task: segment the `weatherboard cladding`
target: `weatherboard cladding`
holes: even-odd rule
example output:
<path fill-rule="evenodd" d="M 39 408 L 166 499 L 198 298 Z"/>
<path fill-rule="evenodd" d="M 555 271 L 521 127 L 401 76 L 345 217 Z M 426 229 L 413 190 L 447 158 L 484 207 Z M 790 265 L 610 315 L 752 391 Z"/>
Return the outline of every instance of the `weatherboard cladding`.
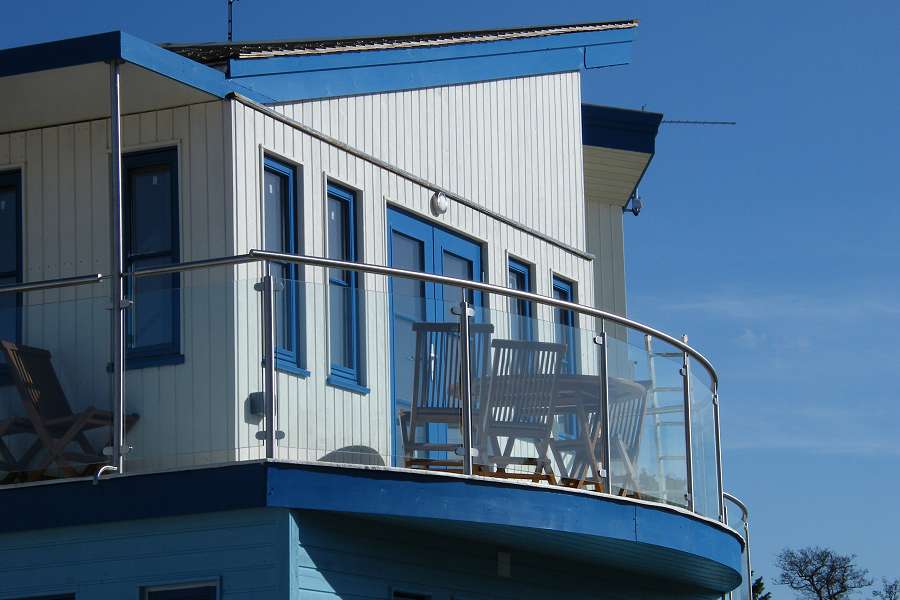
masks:
<path fill-rule="evenodd" d="M 573 73 L 514 80 L 278 106 L 283 114 L 451 189 L 506 216 L 575 245 L 584 244 L 581 161 L 579 74 Z M 399 206 L 484 243 L 486 281 L 506 282 L 506 250 L 536 265 L 537 292 L 550 296 L 550 271 L 579 283 L 579 301 L 590 304 L 593 300 L 591 261 L 455 202 L 447 214 L 435 219 L 429 209 L 431 191 L 278 121 L 246 105 L 232 101 L 235 162 L 233 216 L 236 253 L 260 246 L 262 215 L 259 201 L 261 153 L 267 152 L 297 164 L 304 210 L 302 252 L 324 255 L 324 177 L 360 191 L 357 200 L 361 231 L 360 258 L 365 262 L 387 264 L 386 205 Z M 390 391 L 388 312 L 389 300 L 385 278 L 367 276 L 363 342 L 367 396 L 325 385 L 327 358 L 327 338 L 326 287 L 321 269 L 307 268 L 306 276 L 308 379 L 279 373 L 279 419 L 286 436 L 279 449 L 279 458 L 312 460 L 344 446 L 366 445 L 389 457 L 394 419 L 388 414 Z M 237 399 L 257 390 L 258 321 L 246 316 L 258 314 L 258 293 L 242 288 L 236 305 Z M 239 405 L 238 442 L 241 457 L 259 457 L 257 437 L 263 423 L 244 418 Z M 258 275 L 258 266 L 237 266 L 238 277 L 247 281 Z M 552 323 L 551 312 L 542 307 L 537 317 Z M 507 310 L 504 299 L 491 297 L 496 309 Z"/>

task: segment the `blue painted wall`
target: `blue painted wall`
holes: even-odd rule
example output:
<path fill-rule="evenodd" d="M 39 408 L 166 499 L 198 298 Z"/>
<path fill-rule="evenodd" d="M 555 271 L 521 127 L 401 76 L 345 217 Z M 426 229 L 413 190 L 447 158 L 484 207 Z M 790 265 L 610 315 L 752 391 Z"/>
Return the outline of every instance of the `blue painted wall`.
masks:
<path fill-rule="evenodd" d="M 291 600 L 360 599 L 389 599 L 393 590 L 430 594 L 432 600 L 462 600 L 568 598 L 700 600 L 717 597 L 715 593 L 673 588 L 671 582 L 654 581 L 644 575 L 615 571 L 579 563 L 577 559 L 540 555 L 540 549 L 510 549 L 485 541 L 408 527 L 400 518 L 388 521 L 317 511 L 292 511 L 268 508 L 0 534 L 0 600 L 74 592 L 77 600 L 139 600 L 141 587 L 207 581 L 219 581 L 221 600 L 278 599 Z M 498 555 L 501 551 L 510 553 L 510 577 L 498 574 Z"/>
<path fill-rule="evenodd" d="M 296 511 L 291 526 L 292 549 L 291 600 L 361 599 L 389 599 L 393 590 L 431 595 L 431 600 L 544 599 L 552 598 L 628 600 L 696 600 L 721 597 L 715 594 L 674 588 L 670 583 L 656 582 L 642 575 L 600 569 L 556 556 L 541 556 L 537 547 L 531 552 L 498 547 L 482 540 L 468 540 L 405 527 L 399 520 L 389 525 L 383 522 L 310 511 Z M 499 551 L 510 551 L 510 578 L 498 575 L 498 555 Z"/>
<path fill-rule="evenodd" d="M 189 582 L 220 581 L 221 600 L 287 598 L 287 561 L 289 554 L 288 534 L 291 517 L 288 511 L 276 509 L 256 509 L 160 519 L 151 519 L 0 535 L 0 598 L 5 599 L 75 592 L 77 600 L 140 600 L 140 587 Z"/>

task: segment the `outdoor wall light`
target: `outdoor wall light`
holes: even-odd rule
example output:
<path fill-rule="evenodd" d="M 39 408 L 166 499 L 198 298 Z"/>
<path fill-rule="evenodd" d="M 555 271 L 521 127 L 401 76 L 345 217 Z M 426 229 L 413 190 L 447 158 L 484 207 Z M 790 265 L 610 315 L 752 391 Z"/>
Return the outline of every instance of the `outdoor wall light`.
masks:
<path fill-rule="evenodd" d="M 436 216 L 442 215 L 446 213 L 449 207 L 449 200 L 443 192 L 435 191 L 431 198 L 431 207 L 432 213 Z"/>
<path fill-rule="evenodd" d="M 639 194 L 638 190 L 636 188 L 625 205 L 622 209 L 623 213 L 626 212 L 631 212 L 634 216 L 638 216 L 643 207 L 643 201 Z"/>

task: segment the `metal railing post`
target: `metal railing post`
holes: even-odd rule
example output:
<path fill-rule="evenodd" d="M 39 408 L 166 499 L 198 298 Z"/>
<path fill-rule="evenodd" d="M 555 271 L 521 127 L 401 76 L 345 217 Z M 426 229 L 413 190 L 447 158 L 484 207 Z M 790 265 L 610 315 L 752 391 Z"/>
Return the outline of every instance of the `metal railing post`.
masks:
<path fill-rule="evenodd" d="M 719 407 L 718 384 L 713 380 L 712 387 L 712 396 L 714 416 L 716 461 L 718 493 L 717 498 L 718 502 L 719 518 L 721 522 L 727 524 L 727 515 L 725 507 L 724 490 L 723 464 L 721 446 L 720 414 Z"/>
<path fill-rule="evenodd" d="M 265 421 L 265 435 L 266 459 L 276 459 L 277 429 L 277 380 L 275 368 L 275 354 L 276 350 L 275 331 L 275 309 L 274 286 L 270 261 L 264 261 L 263 266 L 264 271 L 262 287 L 264 369 Z"/>
<path fill-rule="evenodd" d="M 118 60 L 109 62 L 110 121 L 111 125 L 111 185 L 112 223 L 111 334 L 113 373 L 112 400 L 113 426 L 111 463 L 118 473 L 124 473 L 125 428 L 124 424 L 125 404 L 124 372 L 125 350 L 125 310 L 127 306 L 124 290 L 123 207 L 121 172 L 122 166 L 121 116 L 120 97 L 120 74 Z"/>
<path fill-rule="evenodd" d="M 683 365 L 681 369 L 681 373 L 683 380 L 684 412 L 685 454 L 686 476 L 686 494 L 687 508 L 693 512 L 695 506 L 693 473 L 692 442 L 692 398 L 690 372 L 690 356 L 687 352 L 683 352 Z M 684 343 L 688 343 L 686 334 L 683 338 Z"/>
<path fill-rule="evenodd" d="M 612 493 L 611 480 L 611 451 L 610 428 L 609 395 L 608 356 L 608 338 L 605 319 L 601 319 L 601 334 L 593 339 L 600 346 L 601 358 L 600 364 L 602 381 L 601 400 L 601 459 L 603 467 L 603 478 L 606 493 Z"/>
<path fill-rule="evenodd" d="M 469 318 L 474 315 L 474 311 L 467 299 L 466 288 L 461 288 L 462 297 L 458 306 L 452 308 L 452 313 L 458 316 L 460 321 L 459 362 L 461 414 L 461 421 L 463 452 L 463 473 L 470 476 L 473 471 L 472 448 L 472 412 L 471 389 L 470 337 Z"/>

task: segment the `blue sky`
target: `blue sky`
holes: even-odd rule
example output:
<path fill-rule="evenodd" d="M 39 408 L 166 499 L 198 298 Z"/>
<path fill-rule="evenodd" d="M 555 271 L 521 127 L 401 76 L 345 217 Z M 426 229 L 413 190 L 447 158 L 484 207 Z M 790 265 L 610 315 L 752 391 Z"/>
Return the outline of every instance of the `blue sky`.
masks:
<path fill-rule="evenodd" d="M 720 372 L 727 488 L 751 504 L 757 569 L 771 579 L 773 555 L 782 547 L 821 543 L 858 556 L 874 575 L 900 577 L 900 526 L 896 517 L 900 494 L 900 340 L 900 199 L 898 135 L 900 131 L 900 6 L 887 2 L 851 3 L 832 1 L 813 3 L 767 2 L 544 2 L 522 0 L 512 3 L 459 0 L 451 4 L 416 2 L 296 2 L 285 0 L 241 0 L 236 6 L 236 39 L 342 36 L 570 22 L 636 17 L 642 20 L 631 66 L 586 73 L 584 80 L 584 101 L 664 112 L 671 119 L 736 119 L 737 127 L 662 126 L 656 156 L 641 188 L 646 208 L 639 217 L 626 217 L 626 252 L 631 316 L 675 334 L 689 333 L 691 342 L 713 360 Z M 52 2 L 33 0 L 18 5 L 0 21 L 0 45 L 10 46 L 121 28 L 151 41 L 211 41 L 225 38 L 224 0 Z"/>

